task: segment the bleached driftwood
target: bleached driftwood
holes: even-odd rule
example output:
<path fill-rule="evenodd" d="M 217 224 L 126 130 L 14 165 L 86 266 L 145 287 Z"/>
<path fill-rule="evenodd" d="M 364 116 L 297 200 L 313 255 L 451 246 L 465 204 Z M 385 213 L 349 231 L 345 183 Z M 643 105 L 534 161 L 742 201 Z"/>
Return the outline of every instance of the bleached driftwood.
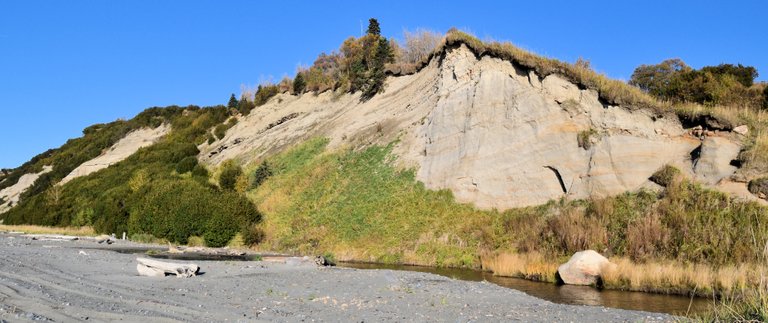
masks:
<path fill-rule="evenodd" d="M 21 236 L 24 237 L 31 238 L 32 240 L 47 241 L 74 241 L 79 239 L 80 238 L 76 236 L 56 235 L 34 234 L 26 234 Z"/>
<path fill-rule="evenodd" d="M 137 258 L 138 263 L 137 268 L 140 276 L 161 277 L 168 275 L 174 275 L 178 277 L 190 277 L 195 276 L 198 274 L 200 267 L 194 264 L 182 264 L 165 262 L 144 258 Z"/>

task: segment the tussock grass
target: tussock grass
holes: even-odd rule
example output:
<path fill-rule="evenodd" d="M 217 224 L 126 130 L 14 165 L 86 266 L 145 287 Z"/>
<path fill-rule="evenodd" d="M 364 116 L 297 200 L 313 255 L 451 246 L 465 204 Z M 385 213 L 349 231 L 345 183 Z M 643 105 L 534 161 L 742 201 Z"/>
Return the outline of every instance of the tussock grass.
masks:
<path fill-rule="evenodd" d="M 522 278 L 538 281 L 551 282 L 555 282 L 555 274 L 559 265 L 556 259 L 548 258 L 537 252 L 527 253 L 501 252 L 495 255 L 490 255 L 482 258 L 482 265 L 483 269 L 492 271 L 495 275 Z M 566 258 L 563 262 L 567 261 Z"/>
<path fill-rule="evenodd" d="M 0 231 L 13 232 L 15 231 L 22 232 L 29 234 L 55 234 L 60 235 L 83 236 L 93 236 L 97 235 L 93 228 L 89 226 L 75 227 L 56 227 L 32 225 L 4 225 L 0 224 Z"/>
<path fill-rule="evenodd" d="M 604 269 L 602 278 L 607 288 L 635 291 L 650 292 L 669 294 L 693 294 L 697 296 L 710 297 L 714 295 L 725 295 L 742 294 L 759 286 L 760 276 L 767 269 L 763 266 L 748 264 L 739 264 L 722 266 L 717 268 L 703 264 L 684 263 L 672 261 L 660 261 L 645 263 L 637 263 L 625 258 L 614 258 L 610 260 L 617 266 Z"/>

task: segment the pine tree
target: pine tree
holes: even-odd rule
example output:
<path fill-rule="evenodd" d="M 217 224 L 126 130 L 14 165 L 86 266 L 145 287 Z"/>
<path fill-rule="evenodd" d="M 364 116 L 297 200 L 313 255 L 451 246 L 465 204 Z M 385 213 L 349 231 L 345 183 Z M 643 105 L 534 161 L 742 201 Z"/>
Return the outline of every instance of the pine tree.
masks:
<path fill-rule="evenodd" d="M 367 87 L 363 90 L 362 99 L 365 100 L 372 98 L 376 94 L 383 91 L 385 79 L 386 79 L 385 68 L 385 63 L 390 63 L 394 61 L 394 53 L 387 39 L 383 37 L 380 37 L 376 49 L 373 65 L 369 77 Z"/>
<path fill-rule="evenodd" d="M 369 21 L 368 29 L 367 30 L 367 34 L 379 36 L 381 32 L 380 27 L 378 21 L 374 18 L 370 18 Z"/>
<path fill-rule="evenodd" d="M 231 96 L 228 103 L 228 108 L 234 108 L 236 109 L 238 105 L 238 101 L 233 93 Z"/>
<path fill-rule="evenodd" d="M 294 79 L 293 86 L 293 90 L 296 95 L 299 95 L 303 93 L 305 89 L 306 85 L 306 83 L 304 79 L 303 73 L 297 73 L 296 77 Z"/>

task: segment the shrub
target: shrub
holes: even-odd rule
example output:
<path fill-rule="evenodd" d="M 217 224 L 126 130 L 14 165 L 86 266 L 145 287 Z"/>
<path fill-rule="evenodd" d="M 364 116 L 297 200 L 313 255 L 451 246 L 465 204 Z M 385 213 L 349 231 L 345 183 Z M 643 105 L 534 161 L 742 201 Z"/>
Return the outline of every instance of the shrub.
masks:
<path fill-rule="evenodd" d="M 253 223 L 260 221 L 261 217 L 250 201 L 236 193 L 222 192 L 190 179 L 170 179 L 157 180 L 139 194 L 140 199 L 133 204 L 128 222 L 128 231 L 132 233 L 149 233 L 156 237 L 165 238 L 174 243 L 186 244 L 191 236 L 202 236 L 207 246 L 214 247 L 224 246 L 237 233 L 243 228 Z"/>
<path fill-rule="evenodd" d="M 247 99 L 244 95 L 239 101 L 237 105 L 237 109 L 242 115 L 246 115 L 249 114 L 252 109 L 255 108 L 255 104 L 251 101 L 247 100 Z"/>
<path fill-rule="evenodd" d="M 217 139 L 220 140 L 224 138 L 226 134 L 226 132 L 229 128 L 230 127 L 226 124 L 219 124 L 214 130 L 214 134 Z"/>
<path fill-rule="evenodd" d="M 254 99 L 254 105 L 259 106 L 264 105 L 268 100 L 279 93 L 279 87 L 276 85 L 259 85 L 256 92 Z"/>
<path fill-rule="evenodd" d="M 679 169 L 669 165 L 665 165 L 659 170 L 654 173 L 649 179 L 651 181 L 661 186 L 666 187 L 671 184 L 676 177 L 681 173 Z"/>
<path fill-rule="evenodd" d="M 412 66 L 414 67 L 418 64 L 427 59 L 436 49 L 439 46 L 443 36 L 438 33 L 431 31 L 422 29 L 418 29 L 414 32 L 404 31 L 405 44 L 401 48 L 396 60 L 395 65 L 400 66 L 401 70 Z"/>
<path fill-rule="evenodd" d="M 757 195 L 762 195 L 763 197 L 768 196 L 768 177 L 761 177 L 763 178 L 759 178 L 751 180 L 748 185 L 748 189 L 752 194 Z"/>
<path fill-rule="evenodd" d="M 176 172 L 180 174 L 184 174 L 192 171 L 198 164 L 197 158 L 194 156 L 188 156 L 181 160 L 176 166 Z"/>
<path fill-rule="evenodd" d="M 250 224 L 252 225 L 247 226 L 243 232 L 243 237 L 245 245 L 251 246 L 256 245 L 262 242 L 265 238 L 265 234 L 259 225 L 255 224 Z"/>
<path fill-rule="evenodd" d="M 222 189 L 229 190 L 234 190 L 237 182 L 238 177 L 242 174 L 242 168 L 233 161 L 229 160 L 222 165 L 222 170 L 219 176 L 219 185 Z"/>
<path fill-rule="evenodd" d="M 273 175 L 273 173 L 270 166 L 266 160 L 264 160 L 253 173 L 253 179 L 250 187 L 251 189 L 259 187 L 266 179 Z"/>
<path fill-rule="evenodd" d="M 193 168 L 192 173 L 193 176 L 208 178 L 209 174 L 207 170 L 204 166 L 198 164 Z"/>
<path fill-rule="evenodd" d="M 643 261 L 654 258 L 664 256 L 666 247 L 669 243 L 670 237 L 669 229 L 662 223 L 658 214 L 652 213 L 634 221 L 627 226 L 627 255 L 632 259 L 636 261 Z"/>
<path fill-rule="evenodd" d="M 600 251 L 604 250 L 607 245 L 608 239 L 608 233 L 605 228 L 596 218 L 585 216 L 583 211 L 573 207 L 564 210 L 562 215 L 554 217 L 548 221 L 548 229 L 552 234 L 556 246 L 566 254 L 570 254 L 587 249 L 591 249 Z"/>
<path fill-rule="evenodd" d="M 306 81 L 305 83 L 303 73 L 297 73 L 296 77 L 294 78 L 293 85 L 293 91 L 296 95 L 300 95 L 304 92 L 306 85 Z"/>
<path fill-rule="evenodd" d="M 591 138 L 597 134 L 597 130 L 590 128 L 590 129 L 578 132 L 577 139 L 578 146 L 584 149 L 585 150 L 589 150 L 591 147 L 592 143 Z"/>
<path fill-rule="evenodd" d="M 681 59 L 669 59 L 655 65 L 642 65 L 636 68 L 630 78 L 629 84 L 637 86 L 648 93 L 657 97 L 666 98 L 670 97 L 670 86 L 674 77 L 680 73 L 691 70 Z"/>

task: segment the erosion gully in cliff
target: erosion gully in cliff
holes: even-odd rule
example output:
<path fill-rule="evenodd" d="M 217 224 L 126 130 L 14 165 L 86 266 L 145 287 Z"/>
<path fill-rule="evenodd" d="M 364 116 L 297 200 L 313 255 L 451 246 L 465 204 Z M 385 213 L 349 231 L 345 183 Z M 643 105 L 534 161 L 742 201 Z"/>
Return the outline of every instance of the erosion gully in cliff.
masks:
<path fill-rule="evenodd" d="M 582 88 L 556 75 L 542 77 L 531 70 L 492 56 L 479 57 L 463 43 L 448 49 L 415 74 L 388 78 L 386 91 L 367 101 L 361 101 L 359 94 L 336 96 L 329 92 L 296 96 L 280 94 L 245 117 L 219 141 L 201 145 L 199 159 L 208 164 L 217 165 L 228 159 L 255 162 L 297 142 L 316 136 L 331 138 L 330 148 L 398 142 L 394 151 L 401 166 L 417 168 L 417 179 L 431 189 L 450 189 L 459 201 L 472 203 L 481 208 L 506 209 L 540 204 L 563 197 L 573 199 L 607 196 L 654 186 L 648 179 L 655 172 L 668 164 L 680 169 L 690 177 L 712 186 L 727 182 L 736 169 L 733 163 L 741 149 L 741 135 L 727 131 L 686 129 L 675 114 L 608 104 L 600 99 L 597 91 Z"/>

